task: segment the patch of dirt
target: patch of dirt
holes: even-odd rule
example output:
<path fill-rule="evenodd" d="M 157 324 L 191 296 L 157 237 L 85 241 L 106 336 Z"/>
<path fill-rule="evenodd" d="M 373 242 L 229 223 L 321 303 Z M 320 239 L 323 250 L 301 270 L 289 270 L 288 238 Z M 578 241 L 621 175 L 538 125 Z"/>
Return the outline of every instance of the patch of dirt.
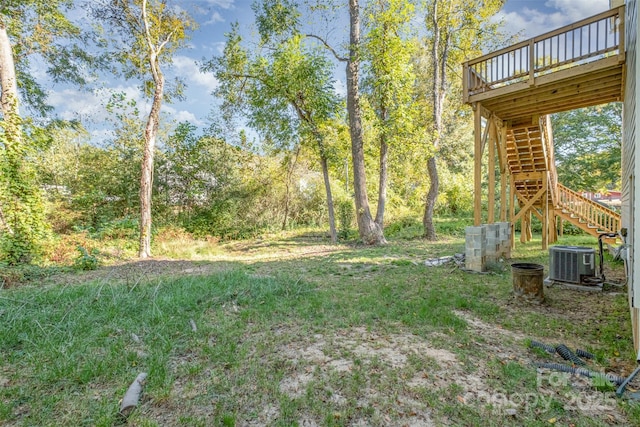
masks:
<path fill-rule="evenodd" d="M 205 275 L 228 270 L 232 267 L 226 262 L 214 262 L 192 261 L 153 258 L 144 260 L 133 261 L 120 264 L 101 267 L 96 270 L 59 274 L 47 278 L 47 282 L 53 284 L 79 284 L 94 281 L 108 281 L 112 283 L 120 283 L 131 286 L 150 281 L 162 277 Z"/>
<path fill-rule="evenodd" d="M 313 376 L 308 373 L 296 373 L 291 376 L 284 378 L 280 383 L 279 388 L 282 393 L 286 394 L 292 398 L 296 398 L 300 397 L 304 394 L 307 385 L 313 380 Z"/>
<path fill-rule="evenodd" d="M 311 245 L 300 243 L 259 243 L 235 242 L 223 246 L 229 252 L 223 255 L 213 255 L 204 260 L 191 261 L 157 257 L 141 260 L 134 260 L 101 267 L 96 270 L 57 274 L 47 278 L 47 283 L 58 284 L 79 284 L 91 281 L 110 281 L 132 285 L 162 277 L 171 277 L 187 275 L 205 275 L 228 270 L 238 263 L 249 263 L 262 262 L 270 260 L 281 260 L 322 256 L 343 250 L 349 247 L 344 245 Z"/>
<path fill-rule="evenodd" d="M 314 379 L 321 380 L 334 372 L 348 373 L 353 370 L 356 360 L 366 366 L 371 366 L 374 362 L 381 363 L 392 371 L 397 371 L 407 366 L 409 355 L 433 360 L 447 370 L 454 364 L 458 363 L 456 356 L 448 350 L 435 348 L 426 340 L 411 334 L 394 334 L 384 335 L 359 327 L 339 331 L 332 337 L 326 337 L 317 333 L 307 342 L 293 342 L 281 349 L 282 353 L 296 364 L 311 364 L 320 368 L 304 374 L 294 373 L 281 381 L 280 390 L 292 397 L 300 396 L 301 391 L 299 386 L 310 383 Z M 399 415 L 395 421 L 383 413 L 376 413 L 388 425 L 424 427 L 436 425 L 426 404 L 411 397 L 411 385 L 417 387 L 434 386 L 434 378 L 422 377 L 429 382 L 407 380 L 408 394 L 396 395 L 396 410 Z M 364 398 L 359 400 L 358 407 L 376 407 L 378 400 L 392 397 L 385 395 L 385 390 L 369 390 Z M 332 402 L 338 405 L 346 404 L 346 399 L 337 392 L 332 390 Z M 349 425 L 357 426 L 370 424 L 365 420 L 353 420 Z"/>
<path fill-rule="evenodd" d="M 400 416 L 395 423 L 387 417 L 388 425 L 431 426 L 435 424 L 425 403 L 414 399 L 413 392 L 422 389 L 450 390 L 453 385 L 459 391 L 457 399 L 462 403 L 476 408 L 490 406 L 501 416 L 515 416 L 520 412 L 546 408 L 554 401 L 562 402 L 565 410 L 578 412 L 603 418 L 613 423 L 624 424 L 625 418 L 619 410 L 616 400 L 609 395 L 597 392 L 588 378 L 540 369 L 536 370 L 539 383 L 536 393 L 521 394 L 498 389 L 489 380 L 493 375 L 489 361 L 494 360 L 501 364 L 513 363 L 533 370 L 536 354 L 527 350 L 523 344 L 525 336 L 482 321 L 461 310 L 454 313 L 467 321 L 477 337 L 472 345 L 484 354 L 493 354 L 490 358 L 472 357 L 473 370 L 466 367 L 452 351 L 435 347 L 426 339 L 410 334 L 394 334 L 384 335 L 358 327 L 340 331 L 331 338 L 316 334 L 308 342 L 292 342 L 282 349 L 283 354 L 300 364 L 311 364 L 320 368 L 303 373 L 294 373 L 283 380 L 280 389 L 292 397 L 300 396 L 305 385 L 335 372 L 351 372 L 356 359 L 368 367 L 376 360 L 392 371 L 399 371 L 406 367 L 408 356 L 412 354 L 426 361 L 426 367 L 407 379 L 405 392 L 396 397 L 397 410 Z M 372 390 L 358 405 L 375 407 L 376 400 L 387 398 L 384 390 Z M 368 425 L 363 421 L 355 420 L 352 425 Z M 434 369 L 428 360 L 435 361 L 438 367 Z M 386 415 L 379 413 L 383 420 Z"/>

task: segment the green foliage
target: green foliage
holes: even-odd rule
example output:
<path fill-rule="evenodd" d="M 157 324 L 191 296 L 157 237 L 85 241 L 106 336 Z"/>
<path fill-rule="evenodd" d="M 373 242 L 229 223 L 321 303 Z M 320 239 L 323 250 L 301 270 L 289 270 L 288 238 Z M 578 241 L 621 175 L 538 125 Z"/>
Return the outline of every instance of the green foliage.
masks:
<path fill-rule="evenodd" d="M 410 240 L 422 235 L 422 223 L 417 215 L 408 215 L 397 218 L 391 219 L 391 221 L 385 228 L 385 235 L 390 238 L 395 239 L 405 239 Z"/>
<path fill-rule="evenodd" d="M 137 218 L 129 217 L 125 217 L 99 223 L 98 225 L 92 234 L 92 237 L 99 239 L 111 239 L 115 240 L 120 239 L 134 239 L 139 231 L 139 221 Z"/>
<path fill-rule="evenodd" d="M 369 102 L 375 113 L 375 126 L 382 139 L 387 143 L 392 144 L 400 142 L 411 143 L 410 136 L 414 130 L 413 119 L 417 111 L 413 108 L 415 75 L 413 64 L 410 59 L 416 53 L 416 40 L 408 34 L 409 24 L 415 17 L 414 4 L 401 0 L 390 1 L 370 4 L 366 11 L 369 30 L 363 42 L 365 78 L 365 87 L 371 98 Z"/>
<path fill-rule="evenodd" d="M 243 203 L 239 200 L 233 200 L 229 199 L 216 201 L 206 208 L 196 210 L 188 217 L 183 217 L 183 222 L 185 229 L 196 237 L 216 236 L 222 239 L 244 239 L 254 237 L 264 228 L 265 224 L 261 224 L 257 221 L 246 221 L 246 213 L 243 209 Z"/>
<path fill-rule="evenodd" d="M 10 137 L 9 132 L 6 127 L 0 137 L 0 211 L 2 222 L 0 222 L 0 258 L 12 265 L 32 262 L 40 253 L 42 240 L 46 238 L 48 230 L 44 215 L 44 206 L 41 193 L 37 185 L 35 169 L 29 156 L 33 151 L 20 134 L 17 138 Z M 21 133 L 20 128 L 11 132 Z"/>
<path fill-rule="evenodd" d="M 92 270 L 96 270 L 100 264 L 98 258 L 97 259 L 98 252 L 95 248 L 90 252 L 82 246 L 77 246 L 77 250 L 81 253 L 74 259 L 74 263 L 73 265 L 74 269 L 84 271 Z"/>
<path fill-rule="evenodd" d="M 252 8 L 254 12 L 260 35 L 263 42 L 268 42 L 275 38 L 285 38 L 290 35 L 298 26 L 300 18 L 300 13 L 298 12 L 297 5 L 294 1 L 286 0 L 264 0 L 262 1 L 253 3 Z"/>
<path fill-rule="evenodd" d="M 338 219 L 338 238 L 345 240 L 353 237 L 352 233 L 353 229 L 353 225 L 355 218 L 355 212 L 354 205 L 352 200 L 338 200 L 336 204 L 337 204 Z"/>
<path fill-rule="evenodd" d="M 555 153 L 559 182 L 577 191 L 599 191 L 620 189 L 620 181 L 622 130 L 622 103 L 612 103 L 606 105 L 587 108 L 554 114 L 552 118 Z"/>
<path fill-rule="evenodd" d="M 469 179 L 467 175 L 452 173 L 446 168 L 441 172 L 443 177 L 441 187 L 441 193 L 438 199 L 438 203 L 436 208 L 438 213 L 442 214 L 461 215 L 471 213 L 473 209 L 473 182 Z"/>
<path fill-rule="evenodd" d="M 22 101 L 35 113 L 44 116 L 53 108 L 47 104 L 46 91 L 33 76 L 30 59 L 35 56 L 40 70 L 46 72 L 56 82 L 69 81 L 79 84 L 86 84 L 91 77 L 90 70 L 96 59 L 86 52 L 84 47 L 89 38 L 89 33 L 81 31 L 69 18 L 68 12 L 73 6 L 73 0 L 21 0 L 1 3 L 0 16 L 13 44 L 12 49 L 15 59 L 15 70 Z"/>

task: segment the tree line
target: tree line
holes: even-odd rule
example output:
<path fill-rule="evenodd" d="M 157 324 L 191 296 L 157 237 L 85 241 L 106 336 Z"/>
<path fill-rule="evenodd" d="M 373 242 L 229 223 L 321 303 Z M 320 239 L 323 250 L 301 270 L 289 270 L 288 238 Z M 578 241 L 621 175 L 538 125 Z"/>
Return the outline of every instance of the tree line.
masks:
<path fill-rule="evenodd" d="M 391 217 L 422 216 L 423 237 L 435 241 L 434 214 L 445 211 L 456 214 L 471 210 L 470 151 L 472 136 L 470 113 L 461 103 L 460 63 L 506 41 L 495 18 L 504 0 L 440 0 L 320 1 L 264 0 L 253 2 L 256 36 L 247 35 L 235 23 L 226 35 L 224 53 L 201 61 L 201 71 L 214 74 L 220 84 L 211 96 L 218 103 L 205 130 L 187 122 L 175 123 L 161 106 L 185 95 L 183 81 L 167 81 L 164 73 L 198 27 L 186 8 L 167 0 L 99 0 L 88 2 L 65 0 L 15 0 L 0 4 L 0 79 L 2 119 L 0 138 L 0 246 L 3 260 L 11 264 L 32 262 L 47 235 L 79 229 L 97 229 L 122 221 L 136 228 L 140 258 L 151 256 L 152 223 L 177 225 L 196 235 L 238 239 L 267 228 L 308 225 L 327 226 L 332 242 L 348 234 L 353 220 L 360 240 L 367 244 L 384 244 L 384 223 Z M 33 75 L 30 60 L 46 64 L 50 80 L 72 83 L 89 90 L 99 73 L 107 71 L 123 79 L 135 79 L 152 106 L 144 115 L 124 94 L 113 93 L 105 108 L 113 131 L 104 141 L 93 141 L 83 123 L 58 120 L 47 102 L 46 91 Z M 344 76 L 346 92 L 336 91 L 336 75 Z M 78 15 L 91 23 L 74 22 Z"/>

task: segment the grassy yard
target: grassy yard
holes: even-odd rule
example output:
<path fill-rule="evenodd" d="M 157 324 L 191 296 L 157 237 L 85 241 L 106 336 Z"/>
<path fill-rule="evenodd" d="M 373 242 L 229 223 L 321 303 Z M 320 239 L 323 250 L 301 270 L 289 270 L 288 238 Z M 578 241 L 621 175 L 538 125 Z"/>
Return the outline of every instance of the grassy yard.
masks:
<path fill-rule="evenodd" d="M 290 235 L 245 242 L 215 243 L 175 241 L 158 246 L 159 258 L 108 266 L 92 272 L 55 274 L 32 283 L 0 290 L 0 424 L 42 426 L 114 425 L 123 422 L 118 415 L 118 401 L 139 372 L 149 373 L 140 404 L 126 422 L 138 426 L 441 426 L 548 426 L 640 425 L 640 406 L 613 396 L 612 388 L 585 378 L 536 369 L 534 362 L 566 362 L 558 356 L 528 347 L 529 340 L 589 350 L 597 356 L 587 367 L 626 376 L 635 368 L 626 293 L 616 287 L 597 294 L 556 288 L 545 289 L 546 302 L 538 306 L 513 300 L 510 262 L 549 262 L 538 241 L 518 246 L 513 259 L 493 266 L 488 274 L 469 274 L 450 264 L 427 268 L 424 260 L 464 251 L 463 237 L 444 238 L 434 244 L 418 240 L 391 241 L 387 246 L 332 245 L 320 234 Z M 564 244 L 593 245 L 592 237 L 560 241 Z"/>

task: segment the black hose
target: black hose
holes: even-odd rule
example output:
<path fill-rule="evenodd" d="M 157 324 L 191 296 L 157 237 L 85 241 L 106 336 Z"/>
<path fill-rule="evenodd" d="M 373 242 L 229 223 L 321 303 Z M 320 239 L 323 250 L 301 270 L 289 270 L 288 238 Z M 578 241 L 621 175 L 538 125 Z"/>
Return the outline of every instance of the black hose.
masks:
<path fill-rule="evenodd" d="M 603 284 L 606 279 L 604 273 L 604 268 L 603 264 L 604 262 L 603 245 L 602 238 L 604 237 L 615 238 L 619 235 L 616 233 L 603 233 L 598 236 L 599 254 L 599 277 L 597 277 Z"/>
<path fill-rule="evenodd" d="M 585 365 L 585 362 L 573 353 L 566 345 L 562 344 L 555 346 L 555 349 L 559 355 L 560 354 L 565 360 L 568 360 L 576 364 L 581 365 Z"/>
<path fill-rule="evenodd" d="M 631 382 L 640 371 L 640 366 L 638 366 L 632 373 L 630 376 L 625 379 L 623 383 L 620 384 L 618 389 L 616 391 L 616 395 L 620 398 L 623 394 L 625 389 L 629 382 Z"/>
<path fill-rule="evenodd" d="M 576 355 L 582 358 L 589 359 L 595 359 L 595 355 L 587 351 L 580 349 L 576 349 Z"/>
<path fill-rule="evenodd" d="M 585 377 L 592 378 L 601 378 L 606 380 L 613 384 L 618 385 L 622 384 L 626 379 L 618 376 L 614 374 L 595 372 L 584 368 L 578 367 L 573 367 L 568 365 L 553 363 L 537 363 L 534 365 L 538 368 L 542 368 L 554 370 L 573 374 L 577 374 Z"/>
<path fill-rule="evenodd" d="M 531 340 L 529 344 L 530 347 L 535 348 L 533 347 L 542 349 L 551 354 L 555 353 L 556 351 L 555 347 L 548 345 L 542 343 L 537 341 Z"/>

